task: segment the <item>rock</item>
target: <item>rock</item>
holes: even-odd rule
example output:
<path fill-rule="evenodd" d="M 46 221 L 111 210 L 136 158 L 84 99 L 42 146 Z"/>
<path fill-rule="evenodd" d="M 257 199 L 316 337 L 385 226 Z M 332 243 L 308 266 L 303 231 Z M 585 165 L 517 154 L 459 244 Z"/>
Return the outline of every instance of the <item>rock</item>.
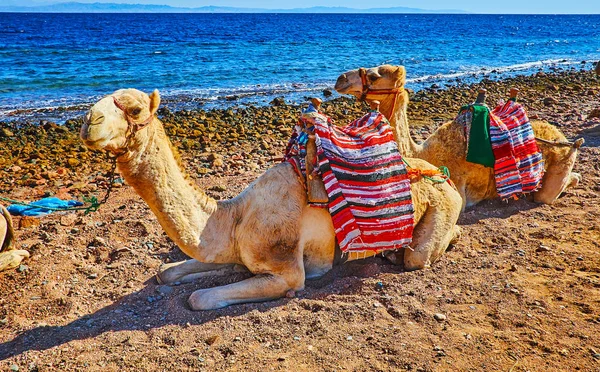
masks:
<path fill-rule="evenodd" d="M 171 287 L 167 285 L 160 285 L 162 286 L 158 286 L 156 289 L 157 292 L 163 295 L 169 295 L 173 293 L 174 291 L 175 290 Z"/>
<path fill-rule="evenodd" d="M 97 273 L 93 273 L 89 275 L 88 278 L 89 279 L 96 279 L 98 278 L 98 274 Z"/>
<path fill-rule="evenodd" d="M 14 135 L 14 133 L 7 128 L 2 128 L 0 131 L 0 137 L 8 138 L 9 137 L 13 137 Z"/>
<path fill-rule="evenodd" d="M 105 239 L 97 236 L 92 240 L 92 244 L 90 245 L 99 246 L 106 246 L 106 242 Z"/>
<path fill-rule="evenodd" d="M 446 320 L 447 318 L 448 317 L 444 314 L 440 313 L 436 313 L 435 315 L 434 313 L 434 319 L 438 321 L 438 322 L 442 322 Z"/>
<path fill-rule="evenodd" d="M 270 105 L 278 107 L 279 106 L 285 106 L 286 104 L 286 103 L 283 97 L 277 97 L 271 101 L 270 104 Z"/>
<path fill-rule="evenodd" d="M 599 118 L 600 118 L 600 108 L 595 108 L 597 109 L 593 109 L 588 116 L 588 119 Z"/>
<path fill-rule="evenodd" d="M 543 104 L 546 106 L 552 106 L 558 103 L 558 102 L 555 98 L 551 97 L 547 97 L 543 99 Z"/>
<path fill-rule="evenodd" d="M 19 222 L 19 228 L 21 229 L 38 226 L 40 225 L 40 219 L 34 217 L 28 216 L 22 216 Z"/>
<path fill-rule="evenodd" d="M 595 73 L 600 76 L 600 61 L 598 61 L 597 63 L 596 61 Z"/>
<path fill-rule="evenodd" d="M 10 366 L 10 370 L 16 372 L 20 371 L 19 370 L 19 366 L 15 364 L 13 364 Z"/>
<path fill-rule="evenodd" d="M 223 192 L 227 190 L 227 187 L 225 186 L 220 185 L 216 185 L 209 188 L 210 191 L 220 192 Z"/>
<path fill-rule="evenodd" d="M 220 337 L 219 335 L 212 335 L 207 338 L 206 341 L 207 344 L 212 346 L 213 345 L 219 341 Z"/>
<path fill-rule="evenodd" d="M 548 252 L 552 250 L 548 247 L 544 245 L 540 245 L 536 250 L 536 252 Z"/>
<path fill-rule="evenodd" d="M 77 159 L 75 158 L 70 158 L 67 160 L 67 164 L 72 168 L 78 166 L 80 163 L 81 162 Z"/>
<path fill-rule="evenodd" d="M 72 226 L 74 225 L 77 219 L 77 214 L 73 213 L 71 213 L 60 217 L 60 224 L 65 227 Z"/>
<path fill-rule="evenodd" d="M 28 270 L 28 266 L 23 264 L 21 264 L 17 269 L 18 272 L 20 273 L 24 272 Z"/>
<path fill-rule="evenodd" d="M 322 91 L 324 97 L 329 97 L 333 95 L 333 91 L 332 93 L 331 89 L 324 89 L 323 92 Z"/>

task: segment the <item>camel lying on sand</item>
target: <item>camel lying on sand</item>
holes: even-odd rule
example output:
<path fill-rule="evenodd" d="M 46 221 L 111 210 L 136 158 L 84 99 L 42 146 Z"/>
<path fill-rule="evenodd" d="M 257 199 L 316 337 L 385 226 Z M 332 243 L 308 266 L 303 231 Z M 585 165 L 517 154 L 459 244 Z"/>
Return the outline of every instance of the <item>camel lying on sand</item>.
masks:
<path fill-rule="evenodd" d="M 383 65 L 378 67 L 348 71 L 338 77 L 335 88 L 340 94 L 350 94 L 362 99 L 372 100 L 376 99 L 381 102 L 380 111 L 389 119 L 401 152 L 404 156 L 420 158 L 436 166 L 448 166 L 452 180 L 456 185 L 463 199 L 463 209 L 484 200 L 498 197 L 495 184 L 493 169 L 466 161 L 467 146 L 462 126 L 453 121 L 443 124 L 421 144 L 415 143 L 411 136 L 407 116 L 408 94 L 404 88 L 406 73 L 404 66 Z M 577 156 L 578 149 L 584 142 L 583 138 L 570 145 L 560 145 L 538 142 L 544 161 L 545 174 L 542 180 L 542 186 L 533 196 L 535 202 L 551 204 L 569 187 L 575 187 L 582 179 L 578 173 L 572 172 Z M 566 138 L 555 126 L 543 121 L 531 121 L 535 137 L 551 142 L 559 142 L 566 143 Z"/>
<path fill-rule="evenodd" d="M 238 303 L 263 301 L 278 298 L 304 287 L 305 277 L 312 278 L 320 276 L 332 268 L 334 259 L 335 237 L 331 218 L 327 210 L 308 207 L 306 193 L 290 163 L 282 163 L 270 168 L 235 198 L 218 202 L 209 197 L 184 174 L 160 120 L 154 116 L 160 102 L 158 90 L 149 95 L 134 89 L 119 90 L 97 102 L 86 115 L 80 135 L 86 147 L 96 150 L 108 150 L 118 157 L 118 168 L 121 174 L 149 206 L 168 235 L 191 260 L 163 265 L 158 274 L 159 281 L 165 283 L 190 280 L 231 270 L 234 265 L 243 265 L 256 276 L 234 284 L 195 291 L 189 298 L 190 307 L 195 310 L 215 309 Z M 414 250 L 404 249 L 403 263 L 406 270 L 422 269 L 438 259 L 460 232 L 456 224 L 462 204 L 459 193 L 447 183 L 438 184 L 422 179 L 411 184 L 415 226 L 412 246 Z M 437 169 L 423 160 L 409 159 L 411 165 L 424 169 Z"/>
<path fill-rule="evenodd" d="M 29 257 L 29 253 L 24 250 L 15 250 L 12 245 L 14 238 L 14 232 L 12 219 L 5 207 L 0 205 L 1 216 L 0 217 L 0 272 L 6 270 L 13 269 L 17 267 L 21 264 L 22 260 Z"/>

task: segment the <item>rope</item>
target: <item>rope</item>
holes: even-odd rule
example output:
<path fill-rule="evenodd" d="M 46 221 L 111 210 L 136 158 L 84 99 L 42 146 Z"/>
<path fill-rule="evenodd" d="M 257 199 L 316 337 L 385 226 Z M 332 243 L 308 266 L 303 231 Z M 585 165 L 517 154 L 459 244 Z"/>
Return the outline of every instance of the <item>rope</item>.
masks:
<path fill-rule="evenodd" d="M 89 204 L 88 206 L 72 207 L 59 208 L 34 205 L 16 200 L 0 196 L 0 200 L 19 205 L 50 211 L 85 211 L 85 214 L 98 211 L 101 205 L 106 203 L 113 189 L 113 181 L 116 170 L 118 156 L 111 157 L 107 151 L 107 160 L 111 162 L 111 168 L 108 175 L 109 183 L 105 196 L 100 202 L 96 196 L 86 197 L 82 198 L 85 203 Z M 128 136 L 128 142 L 130 137 Z"/>
<path fill-rule="evenodd" d="M 446 166 L 442 166 L 437 169 L 433 170 L 426 170 L 413 168 L 403 157 L 403 161 L 409 169 L 407 169 L 408 176 L 412 179 L 422 177 L 432 182 L 441 184 L 450 180 L 450 174 L 449 170 Z M 433 178 L 438 177 L 440 178 Z"/>

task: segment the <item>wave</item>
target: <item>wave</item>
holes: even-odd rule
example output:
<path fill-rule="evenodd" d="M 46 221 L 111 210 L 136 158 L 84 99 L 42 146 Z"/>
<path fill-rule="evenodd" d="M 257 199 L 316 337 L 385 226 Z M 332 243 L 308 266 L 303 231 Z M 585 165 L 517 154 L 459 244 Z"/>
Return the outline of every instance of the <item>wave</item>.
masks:
<path fill-rule="evenodd" d="M 320 95 L 326 89 L 332 92 L 331 98 L 340 97 L 333 89 L 334 81 L 318 81 L 309 83 L 288 83 L 253 85 L 245 85 L 234 87 L 160 89 L 164 104 L 172 110 L 225 107 L 237 105 L 267 105 L 273 98 L 283 96 L 288 103 L 301 103 L 308 94 Z M 463 70 L 437 74 L 429 74 L 407 79 L 407 86 L 417 91 L 426 88 L 429 84 L 438 83 L 452 84 L 456 82 L 474 82 L 479 78 L 493 75 L 499 78 L 547 70 L 560 66 L 579 65 L 581 60 L 564 59 L 549 59 L 522 63 L 504 66 L 489 66 L 467 67 Z M 16 102 L 5 102 L 0 107 L 0 120 L 5 120 L 42 117 L 61 120 L 81 114 L 105 94 L 90 94 L 67 98 L 41 99 L 34 99 Z"/>
<path fill-rule="evenodd" d="M 483 75 L 497 74 L 501 75 L 509 73 L 520 72 L 542 68 L 542 69 L 562 65 L 573 65 L 580 64 L 581 61 L 570 59 L 549 59 L 540 61 L 528 62 L 505 66 L 481 66 L 463 71 L 441 74 L 426 75 L 405 80 L 408 83 L 420 83 L 438 81 L 447 81 L 463 77 L 475 77 Z"/>

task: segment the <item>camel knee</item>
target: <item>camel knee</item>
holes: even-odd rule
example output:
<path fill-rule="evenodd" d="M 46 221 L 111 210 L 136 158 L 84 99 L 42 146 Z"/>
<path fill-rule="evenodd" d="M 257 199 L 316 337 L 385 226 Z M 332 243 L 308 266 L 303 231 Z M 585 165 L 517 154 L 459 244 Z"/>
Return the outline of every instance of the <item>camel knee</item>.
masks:
<path fill-rule="evenodd" d="M 404 269 L 407 271 L 411 271 L 420 270 L 426 268 L 430 266 L 430 260 L 429 262 L 430 255 L 430 251 L 423 252 L 419 252 L 407 250 L 404 253 Z"/>

